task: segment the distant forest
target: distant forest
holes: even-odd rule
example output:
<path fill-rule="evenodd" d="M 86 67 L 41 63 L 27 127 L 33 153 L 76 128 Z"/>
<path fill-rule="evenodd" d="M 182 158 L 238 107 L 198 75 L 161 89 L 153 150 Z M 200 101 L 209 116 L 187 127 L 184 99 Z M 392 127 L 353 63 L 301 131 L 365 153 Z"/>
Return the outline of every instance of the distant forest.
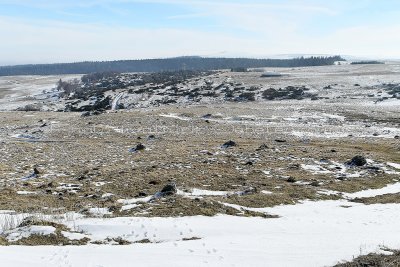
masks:
<path fill-rule="evenodd" d="M 376 61 L 359 61 L 355 62 L 351 62 L 352 65 L 356 65 L 369 64 L 385 64 L 384 62 Z"/>
<path fill-rule="evenodd" d="M 117 72 L 155 72 L 185 70 L 212 70 L 223 69 L 246 68 L 277 67 L 297 67 L 314 66 L 333 65 L 335 61 L 345 61 L 339 56 L 332 56 L 330 57 L 303 57 L 291 59 L 263 59 L 241 58 L 214 58 L 192 57 L 182 57 L 162 59 L 126 60 L 111 61 L 91 62 L 66 63 L 5 66 L 0 67 L 0 76 L 23 75 L 47 75 L 70 74 L 86 74 L 98 72 L 112 71 Z"/>

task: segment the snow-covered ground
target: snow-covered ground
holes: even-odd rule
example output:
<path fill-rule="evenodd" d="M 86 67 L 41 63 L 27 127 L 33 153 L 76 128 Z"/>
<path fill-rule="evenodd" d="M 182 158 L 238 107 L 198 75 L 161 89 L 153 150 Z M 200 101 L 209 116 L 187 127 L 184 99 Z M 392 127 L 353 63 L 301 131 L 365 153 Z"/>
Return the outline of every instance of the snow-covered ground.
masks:
<path fill-rule="evenodd" d="M 122 217 L 116 218 L 87 218 L 78 216 L 64 223 L 70 228 L 83 234 L 65 233 L 75 238 L 89 237 L 93 242 L 120 237 L 131 242 L 139 241 L 148 239 L 151 243 L 135 243 L 124 246 L 110 245 L 67 246 L 63 247 L 47 246 L 32 247 L 22 246 L 0 247 L 0 262 L 5 266 L 169 266 L 331 266 L 342 260 L 349 260 L 361 254 L 380 251 L 382 247 L 400 248 L 400 237 L 398 233 L 400 214 L 400 204 L 384 204 L 366 205 L 345 200 L 331 200 L 327 201 L 306 201 L 296 205 L 285 205 L 255 210 L 281 216 L 279 218 L 267 219 L 256 217 L 239 217 L 223 215 L 211 217 L 200 216 L 173 218 Z M 363 191 L 350 195 L 356 197 L 375 196 L 381 194 L 399 192 L 400 187 L 396 184 L 377 190 Z M 37 232 L 50 233 L 52 229 L 35 229 Z M 5 211 L 0 216 L 5 216 Z"/>
<path fill-rule="evenodd" d="M 56 84 L 60 79 L 66 80 L 70 80 L 81 77 L 81 75 L 55 75 L 53 76 L 8 76 L 0 77 L 0 111 L 11 110 L 30 104 L 36 103 L 42 100 L 47 99 L 58 100 L 58 95 L 55 90 Z"/>

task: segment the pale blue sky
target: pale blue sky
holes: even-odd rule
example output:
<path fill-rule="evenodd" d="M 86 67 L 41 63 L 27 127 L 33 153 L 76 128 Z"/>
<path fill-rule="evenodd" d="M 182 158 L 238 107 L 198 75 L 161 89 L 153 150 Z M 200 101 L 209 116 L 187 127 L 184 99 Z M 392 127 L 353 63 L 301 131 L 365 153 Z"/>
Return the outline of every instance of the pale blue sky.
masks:
<path fill-rule="evenodd" d="M 165 57 L 187 55 L 218 56 L 242 56 L 263 57 L 279 54 L 336 54 L 362 56 L 371 56 L 381 58 L 400 58 L 400 1 L 394 0 L 272 0 L 261 1 L 227 0 L 214 1 L 210 0 L 93 0 L 86 1 L 68 0 L 57 1 L 42 0 L 0 0 L 0 65 L 8 64 L 60 62 Z"/>

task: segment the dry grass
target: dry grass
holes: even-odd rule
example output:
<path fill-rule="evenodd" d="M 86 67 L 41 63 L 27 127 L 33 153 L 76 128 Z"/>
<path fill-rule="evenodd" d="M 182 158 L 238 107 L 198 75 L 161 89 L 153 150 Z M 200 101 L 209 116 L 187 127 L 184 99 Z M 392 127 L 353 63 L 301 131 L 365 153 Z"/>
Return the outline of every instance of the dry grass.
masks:
<path fill-rule="evenodd" d="M 50 226 L 55 228 L 55 232 L 51 234 L 46 235 L 38 234 L 32 234 L 27 237 L 24 237 L 15 241 L 8 241 L 4 236 L 0 236 L 0 246 L 13 245 L 35 246 L 50 245 L 58 245 L 62 246 L 69 245 L 84 245 L 88 243 L 90 239 L 86 237 L 78 240 L 73 240 L 69 239 L 62 234 L 62 231 L 71 231 L 65 225 L 53 222 L 42 220 L 35 217 L 28 217 L 31 219 L 26 219 L 22 221 L 19 225 L 12 228 L 13 229 L 30 226 Z"/>
<path fill-rule="evenodd" d="M 90 240 L 89 238 L 85 238 L 78 240 L 71 240 L 65 237 L 60 233 L 55 233 L 57 234 L 41 235 L 35 234 L 28 236 L 30 237 L 20 239 L 20 240 L 13 242 L 8 242 L 8 245 L 12 245 L 33 246 L 45 246 L 52 245 L 56 246 L 77 245 L 86 245 Z"/>
<path fill-rule="evenodd" d="M 373 204 L 385 204 L 396 203 L 400 203 L 400 193 L 396 193 L 398 194 L 388 194 L 380 195 L 375 197 L 361 198 L 357 198 L 351 201 L 361 203 L 368 205 Z"/>
<path fill-rule="evenodd" d="M 357 258 L 350 262 L 338 264 L 333 267 L 396 267 L 400 266 L 400 251 L 396 251 L 392 250 L 393 254 L 391 255 L 374 254 L 370 254 L 363 256 L 361 256 Z"/>
<path fill-rule="evenodd" d="M 3 209 L 32 212 L 47 212 L 51 210 L 76 211 L 81 212 L 91 207 L 105 207 L 113 210 L 115 215 L 177 216 L 192 215 L 238 214 L 234 211 L 215 203 L 219 201 L 250 207 L 268 207 L 281 204 L 292 204 L 305 199 L 317 200 L 331 198 L 317 193 L 321 188 L 345 192 L 353 192 L 369 188 L 380 188 L 393 181 L 397 176 L 370 171 L 361 177 L 340 181 L 330 174 L 312 174 L 299 167 L 301 163 L 307 163 L 324 159 L 342 163 L 360 154 L 379 162 L 400 162 L 399 144 L 395 140 L 379 138 L 375 139 L 344 138 L 340 139 L 313 139 L 307 142 L 266 125 L 256 126 L 264 132 L 260 135 L 232 130 L 232 124 L 215 121 L 206 122 L 201 118 L 204 114 L 221 112 L 228 116 L 248 115 L 247 105 L 234 106 L 177 108 L 166 107 L 150 111 L 121 112 L 85 118 L 73 113 L 29 113 L 30 117 L 25 113 L 1 113 L 5 125 L 9 125 L 13 132 L 22 130 L 32 132 L 41 129 L 43 133 L 38 134 L 39 142 L 33 142 L 11 139 L 0 145 L 1 155 L 0 176 L 4 177 L 0 182 L 2 189 L 0 204 Z M 245 196 L 234 196 L 227 198 L 205 197 L 200 201 L 175 197 L 159 201 L 154 205 L 150 203 L 126 212 L 119 212 L 120 206 L 116 200 L 155 194 L 171 180 L 182 190 L 194 188 L 235 192 L 251 187 L 256 188 L 259 193 Z M 35 165 L 41 171 L 39 178 L 24 182 L 18 180 L 30 173 Z M 58 189 L 61 183 L 80 184 L 76 192 Z M 127 150 L 140 142 L 148 148 L 138 153 L 131 153 Z M 188 121 L 158 116 L 167 113 L 175 113 L 192 120 Z M 219 148 L 228 140 L 234 140 L 239 146 L 229 149 Z M 50 127 L 40 127 L 42 120 L 59 122 Z M 268 117 L 272 111 L 261 109 L 252 112 Z M 170 131 L 154 133 L 154 126 L 164 127 Z M 16 191 L 35 191 L 36 195 L 19 195 Z M 289 176 L 302 184 L 287 182 Z M 276 143 L 274 139 L 286 139 L 286 143 Z M 272 191 L 272 195 L 261 194 L 262 190 Z M 116 132 L 112 127 L 124 129 L 124 133 Z M 112 193 L 113 197 L 101 198 L 105 193 Z M 155 134 L 155 139 L 147 140 L 150 134 Z M 258 150 L 261 144 L 267 144 L 266 148 Z M 263 174 L 265 170 L 270 171 L 270 175 Z M 208 154 L 200 151 L 207 150 Z"/>

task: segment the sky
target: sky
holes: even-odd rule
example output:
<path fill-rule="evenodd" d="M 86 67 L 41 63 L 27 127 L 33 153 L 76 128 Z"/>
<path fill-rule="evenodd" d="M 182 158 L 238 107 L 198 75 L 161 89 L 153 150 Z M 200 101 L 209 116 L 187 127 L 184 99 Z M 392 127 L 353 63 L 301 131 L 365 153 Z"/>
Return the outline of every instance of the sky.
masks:
<path fill-rule="evenodd" d="M 248 0 L 86 0 L 0 0 L 0 65 L 8 65 L 38 63 L 47 63 L 128 59 L 159 58 L 183 56 L 228 57 L 269 57 L 278 55 L 321 54 L 348 55 L 373 58 L 400 58 L 400 0 Z"/>

